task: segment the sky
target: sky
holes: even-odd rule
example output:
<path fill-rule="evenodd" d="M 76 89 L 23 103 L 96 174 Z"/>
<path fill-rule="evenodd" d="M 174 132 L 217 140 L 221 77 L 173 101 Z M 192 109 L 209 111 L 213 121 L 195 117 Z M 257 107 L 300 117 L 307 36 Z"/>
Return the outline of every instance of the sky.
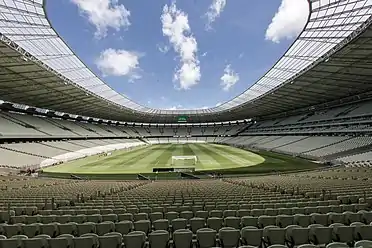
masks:
<path fill-rule="evenodd" d="M 142 0 L 65 0 L 57 1 L 49 0 L 46 6 L 47 15 L 53 27 L 83 62 L 100 78 L 118 92 L 141 104 L 152 108 L 169 109 L 197 109 L 213 107 L 229 100 L 243 92 L 265 74 L 286 51 L 301 31 L 306 23 L 309 10 L 307 0 Z"/>

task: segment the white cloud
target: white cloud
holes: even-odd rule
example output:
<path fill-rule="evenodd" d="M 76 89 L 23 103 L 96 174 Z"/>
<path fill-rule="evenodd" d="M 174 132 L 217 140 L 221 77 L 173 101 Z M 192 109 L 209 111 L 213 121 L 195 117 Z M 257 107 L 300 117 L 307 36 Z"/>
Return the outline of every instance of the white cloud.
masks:
<path fill-rule="evenodd" d="M 171 107 L 166 108 L 166 110 L 179 110 L 184 109 L 182 105 L 179 104 Z"/>
<path fill-rule="evenodd" d="M 302 30 L 306 24 L 309 12 L 309 5 L 307 0 L 283 0 L 278 10 L 272 20 L 266 31 L 266 35 L 265 36 L 266 40 L 271 40 L 272 42 L 279 43 L 281 40 L 295 38 Z"/>
<path fill-rule="evenodd" d="M 200 56 L 204 57 L 209 53 L 207 52 L 205 52 Z"/>
<path fill-rule="evenodd" d="M 189 25 L 188 18 L 187 14 L 177 8 L 175 3 L 173 3 L 169 6 L 165 5 L 161 16 L 162 28 L 163 35 L 168 37 L 169 41 L 173 48 L 179 55 L 181 64 L 174 74 L 174 81 L 179 81 L 180 89 L 189 89 L 193 86 L 199 83 L 201 76 L 199 61 L 197 57 L 197 53 L 198 49 L 196 40 L 191 33 L 191 29 Z"/>
<path fill-rule="evenodd" d="M 157 45 L 157 47 L 160 52 L 165 54 L 169 52 L 168 51 L 170 50 L 170 47 L 165 45 L 164 46 L 160 45 Z"/>
<path fill-rule="evenodd" d="M 231 69 L 231 65 L 227 65 L 224 70 L 224 74 L 221 78 L 221 86 L 223 86 L 223 90 L 225 91 L 229 91 L 231 87 L 235 85 L 239 80 L 240 79 L 238 74 L 236 73 Z"/>
<path fill-rule="evenodd" d="M 133 83 L 138 80 L 142 78 L 143 77 L 135 72 L 131 72 L 129 76 L 129 82 Z"/>
<path fill-rule="evenodd" d="M 213 0 L 212 4 L 210 5 L 207 13 L 206 14 L 208 21 L 207 19 L 206 29 L 210 29 L 211 28 L 211 24 L 220 16 L 224 9 L 226 5 L 226 0 Z"/>
<path fill-rule="evenodd" d="M 119 4 L 117 0 L 70 0 L 75 4 L 76 4 L 83 15 L 87 16 L 89 22 L 93 24 L 96 28 L 95 37 L 100 38 L 107 36 L 108 27 L 118 31 L 122 28 L 126 28 L 130 25 L 129 16 L 130 18 L 130 13 L 123 4 Z"/>
<path fill-rule="evenodd" d="M 96 60 L 96 64 L 99 70 L 102 72 L 103 76 L 129 76 L 131 82 L 132 82 L 141 78 L 142 77 L 135 72 L 139 69 L 139 61 L 140 55 L 134 52 L 123 50 L 117 50 L 110 48 L 101 52 L 100 57 Z"/>

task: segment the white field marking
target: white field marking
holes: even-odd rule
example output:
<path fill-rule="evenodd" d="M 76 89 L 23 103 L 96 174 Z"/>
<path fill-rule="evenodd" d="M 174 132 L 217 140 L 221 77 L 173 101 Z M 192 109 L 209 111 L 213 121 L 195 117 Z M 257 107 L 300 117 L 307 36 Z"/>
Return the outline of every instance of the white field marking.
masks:
<path fill-rule="evenodd" d="M 247 164 L 250 165 L 253 163 L 250 161 L 246 161 L 248 160 L 241 159 L 235 156 L 230 155 L 223 152 L 222 151 L 222 155 L 234 161 L 235 162 L 239 163 L 238 164 L 247 166 Z"/>
<path fill-rule="evenodd" d="M 142 169 L 147 169 L 147 166 L 149 165 L 141 164 L 131 164 L 131 165 L 127 167 L 123 167 L 123 169 L 132 171 L 134 172 L 138 171 L 142 171 Z"/>
<path fill-rule="evenodd" d="M 231 155 L 224 151 L 218 151 L 220 152 L 225 156 L 232 159 L 232 160 L 237 161 L 241 161 L 239 162 L 244 163 L 251 162 L 251 161 L 244 159 L 242 159 L 236 156 Z"/>
<path fill-rule="evenodd" d="M 204 146 L 206 149 L 212 151 L 216 153 L 220 153 L 221 155 L 231 159 L 233 161 L 237 163 L 238 164 L 242 165 L 246 165 L 247 161 L 245 160 L 239 159 L 230 155 L 225 152 L 218 150 L 215 148 L 213 148 L 213 144 L 212 146 L 208 147 L 210 146 Z M 217 163 L 220 163 L 218 162 L 220 161 L 216 160 Z M 223 165 L 222 163 L 221 165 Z"/>
<path fill-rule="evenodd" d="M 146 168 L 150 165 L 148 164 L 141 164 L 133 163 L 135 164 L 131 164 L 130 166 L 126 167 L 130 169 L 136 168 L 141 169 Z M 162 165 L 156 164 L 156 166 L 160 166 Z M 151 167 L 152 168 L 155 166 Z"/>
<path fill-rule="evenodd" d="M 249 162 L 252 163 L 252 161 L 245 159 L 243 159 L 233 155 L 230 155 L 229 153 L 222 151 L 220 152 L 224 154 L 223 155 L 235 161 L 240 161 L 241 163 L 245 163 Z"/>
<path fill-rule="evenodd" d="M 197 161 L 199 161 L 203 164 L 214 164 L 213 161 L 204 159 L 200 159 Z M 218 163 L 217 161 L 216 163 Z"/>
<path fill-rule="evenodd" d="M 253 164 L 248 162 L 251 162 L 243 159 L 241 159 L 235 156 L 233 156 L 223 151 L 217 151 L 222 155 L 230 159 L 238 164 L 247 166 L 247 164 Z"/>

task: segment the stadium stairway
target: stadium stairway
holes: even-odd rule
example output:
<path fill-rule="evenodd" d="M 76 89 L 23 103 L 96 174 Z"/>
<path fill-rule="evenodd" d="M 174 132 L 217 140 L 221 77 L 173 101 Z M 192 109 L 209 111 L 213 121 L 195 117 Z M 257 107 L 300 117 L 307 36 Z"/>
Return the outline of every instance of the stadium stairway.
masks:
<path fill-rule="evenodd" d="M 82 123 L 76 122 L 74 123 L 81 128 L 82 128 L 90 132 L 95 134 L 96 135 L 100 136 L 98 132 L 97 131 L 90 128 L 86 126 L 81 124 Z"/>
<path fill-rule="evenodd" d="M 287 145 L 290 145 L 299 141 L 301 141 L 307 138 L 306 136 L 300 139 L 294 140 L 287 143 L 287 142 L 284 143 L 280 145 L 270 149 L 270 151 L 274 151 L 279 148 Z"/>
<path fill-rule="evenodd" d="M 282 138 L 284 136 L 276 136 L 273 138 L 269 138 L 261 143 L 261 141 L 259 145 L 261 146 L 265 144 L 270 143 L 274 141 Z"/>
<path fill-rule="evenodd" d="M 49 135 L 49 134 L 41 130 L 40 130 L 34 126 L 27 123 L 19 120 L 13 116 L 11 116 L 6 113 L 2 113 L 0 117 L 10 122 L 15 124 L 16 125 L 22 126 L 22 127 L 30 129 L 34 129 L 36 131 L 41 133 L 42 134 Z"/>
<path fill-rule="evenodd" d="M 343 140 L 338 141 L 333 143 L 322 146 L 320 146 L 316 148 L 305 151 L 300 154 L 304 155 L 306 153 L 307 153 L 318 150 L 318 149 L 322 149 L 330 146 L 344 142 L 348 140 L 350 140 L 354 137 L 350 137 L 350 138 Z"/>
<path fill-rule="evenodd" d="M 146 144 L 150 144 L 147 139 L 143 138 L 136 138 L 139 140 L 145 143 Z"/>
<path fill-rule="evenodd" d="M 0 149 L 3 149 L 18 153 L 29 155 L 33 156 L 47 159 L 50 158 L 50 157 L 38 154 L 36 154 L 32 153 L 19 150 L 13 148 L 5 147 L 4 147 L 0 145 Z"/>
<path fill-rule="evenodd" d="M 71 140 L 69 141 L 67 141 L 67 143 L 81 147 L 81 149 L 87 148 L 91 148 L 91 147 L 87 145 L 81 144 L 78 143 L 79 140 L 75 141 Z"/>
<path fill-rule="evenodd" d="M 237 131 L 236 135 L 238 135 L 245 132 L 245 131 L 250 130 L 248 129 L 254 125 L 253 121 L 252 123 L 249 124 L 242 128 Z"/>
<path fill-rule="evenodd" d="M 151 179 L 148 177 L 144 175 L 140 174 L 138 174 L 137 177 L 139 180 L 146 180 L 150 181 Z"/>
<path fill-rule="evenodd" d="M 367 146 L 361 147 L 360 147 L 353 149 L 345 151 L 338 153 L 337 153 L 322 157 L 323 160 L 325 160 L 329 161 L 344 157 L 360 154 L 366 152 L 368 152 L 372 150 L 372 145 Z"/>
<path fill-rule="evenodd" d="M 45 143 L 41 143 L 42 145 L 56 149 L 64 151 L 66 151 L 66 153 L 70 152 L 74 152 L 73 151 L 65 148 L 54 146 L 48 143 L 49 144 Z"/>
<path fill-rule="evenodd" d="M 44 119 L 44 120 L 52 125 L 56 126 L 62 129 L 63 130 L 65 130 L 72 133 L 77 136 L 80 136 L 80 134 L 69 128 L 60 124 L 61 123 L 54 122 L 53 119 L 47 118 Z"/>

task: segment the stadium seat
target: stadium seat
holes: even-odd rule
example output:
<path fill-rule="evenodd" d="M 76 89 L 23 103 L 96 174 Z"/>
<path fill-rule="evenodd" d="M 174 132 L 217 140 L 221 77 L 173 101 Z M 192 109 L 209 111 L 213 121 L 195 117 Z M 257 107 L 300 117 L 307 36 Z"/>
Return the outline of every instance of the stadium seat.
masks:
<path fill-rule="evenodd" d="M 124 240 L 124 245 L 125 243 L 126 248 L 144 248 L 146 243 L 146 233 L 145 233 L 141 231 L 133 231 L 123 236 Z"/>
<path fill-rule="evenodd" d="M 231 227 L 224 227 L 219 230 L 219 239 L 222 247 L 229 248 L 231 248 L 239 246 L 240 237 L 240 233 L 239 230 L 236 229 Z"/>
<path fill-rule="evenodd" d="M 201 228 L 196 231 L 197 246 L 200 248 L 207 248 L 216 246 L 216 237 L 217 233 L 215 230 L 208 228 Z"/>
<path fill-rule="evenodd" d="M 169 229 L 169 221 L 166 219 L 160 219 L 156 220 L 152 223 L 154 228 L 154 230 L 163 230 L 168 231 Z"/>
<path fill-rule="evenodd" d="M 22 241 L 23 247 L 26 248 L 48 248 L 49 245 L 48 240 L 48 239 L 39 238 L 35 237 L 37 238 L 31 238 L 23 240 Z"/>
<path fill-rule="evenodd" d="M 158 230 L 150 233 L 148 237 L 149 241 L 149 247 L 152 248 L 165 248 L 169 247 L 169 233 L 165 230 Z"/>
<path fill-rule="evenodd" d="M 231 227 L 236 229 L 240 229 L 240 226 L 241 218 L 237 217 L 232 217 L 233 216 L 229 217 L 226 217 L 224 220 L 224 226 L 227 227 Z"/>
<path fill-rule="evenodd" d="M 190 248 L 192 245 L 192 241 L 193 235 L 191 231 L 186 229 L 179 229 L 173 232 L 173 237 L 174 247 L 177 248 Z"/>
<path fill-rule="evenodd" d="M 119 233 L 119 235 L 115 235 L 114 233 L 108 233 L 103 236 L 99 236 L 98 239 L 99 243 L 99 247 L 116 248 L 120 248 L 122 245 L 122 237 Z"/>
<path fill-rule="evenodd" d="M 115 231 L 115 224 L 113 222 L 109 221 L 104 221 L 106 222 L 97 223 L 96 226 L 96 235 L 97 233 L 100 237 L 101 236 L 105 234 L 110 233 Z"/>
<path fill-rule="evenodd" d="M 223 225 L 223 219 L 221 218 L 215 217 L 211 217 L 207 219 L 207 227 L 208 227 L 218 232 L 222 227 Z"/>
<path fill-rule="evenodd" d="M 190 228 L 191 230 L 194 234 L 197 233 L 197 229 L 198 230 L 205 227 L 205 219 L 201 218 L 194 217 L 196 218 L 191 218 L 190 221 Z"/>
<path fill-rule="evenodd" d="M 76 223 L 77 232 L 79 236 L 80 236 L 87 233 L 96 233 L 96 224 L 91 222 L 85 222 L 87 223 L 77 224 Z"/>
<path fill-rule="evenodd" d="M 74 237 L 73 239 L 74 247 L 89 247 L 96 248 L 99 246 L 96 243 L 95 238 L 91 236 L 83 236 L 79 237 Z"/>
<path fill-rule="evenodd" d="M 147 235 L 151 228 L 151 222 L 148 220 L 139 220 L 134 222 L 134 229 L 137 231 L 141 231 L 145 233 Z"/>
<path fill-rule="evenodd" d="M 72 247 L 73 243 L 72 239 L 71 239 L 60 237 L 56 238 L 53 238 L 48 240 L 49 246 L 51 248 L 67 248 Z"/>
<path fill-rule="evenodd" d="M 372 246 L 372 241 L 368 240 L 360 240 L 362 241 L 357 241 L 354 245 L 355 248 L 371 248 Z"/>
<path fill-rule="evenodd" d="M 242 244 L 251 246 L 255 247 L 259 247 L 261 246 L 262 236 L 262 229 L 258 229 L 257 227 L 250 227 L 248 226 L 241 229 L 241 242 Z"/>

